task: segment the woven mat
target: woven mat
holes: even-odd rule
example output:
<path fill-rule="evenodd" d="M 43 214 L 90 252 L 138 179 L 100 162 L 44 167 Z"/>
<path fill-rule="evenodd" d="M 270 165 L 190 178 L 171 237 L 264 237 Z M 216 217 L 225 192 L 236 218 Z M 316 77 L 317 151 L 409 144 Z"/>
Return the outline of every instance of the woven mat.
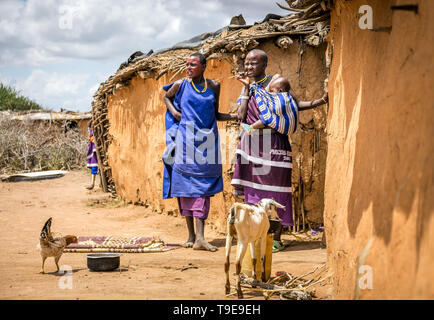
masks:
<path fill-rule="evenodd" d="M 172 250 L 180 247 L 180 244 L 166 244 L 163 240 L 150 237 L 138 237 L 128 238 L 108 236 L 78 236 L 78 243 L 73 243 L 67 246 L 64 250 L 64 252 L 75 253 L 87 253 L 106 252 L 129 253 L 137 253 L 162 252 Z"/>

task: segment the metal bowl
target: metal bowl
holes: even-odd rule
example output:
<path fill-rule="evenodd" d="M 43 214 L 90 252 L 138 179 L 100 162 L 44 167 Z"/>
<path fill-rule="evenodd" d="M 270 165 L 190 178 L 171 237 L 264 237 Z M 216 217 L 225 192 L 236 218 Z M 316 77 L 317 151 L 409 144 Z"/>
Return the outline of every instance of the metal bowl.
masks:
<path fill-rule="evenodd" d="M 280 221 L 276 219 L 269 219 L 270 225 L 268 232 L 269 233 L 273 233 L 278 229 L 280 225 Z"/>
<path fill-rule="evenodd" d="M 90 270 L 95 271 L 111 271 L 116 269 L 119 268 L 120 262 L 120 258 L 121 254 L 117 253 L 92 253 L 86 255 L 87 259 L 87 265 Z"/>

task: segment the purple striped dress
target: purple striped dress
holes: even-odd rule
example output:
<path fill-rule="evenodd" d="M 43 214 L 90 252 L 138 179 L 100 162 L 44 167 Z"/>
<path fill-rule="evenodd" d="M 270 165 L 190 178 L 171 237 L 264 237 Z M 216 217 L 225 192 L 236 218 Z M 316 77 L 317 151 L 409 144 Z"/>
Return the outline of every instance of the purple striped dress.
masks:
<path fill-rule="evenodd" d="M 255 204 L 264 198 L 272 198 L 279 203 L 285 206 L 285 210 L 277 209 L 277 213 L 282 220 L 281 224 L 286 226 L 293 225 L 292 212 L 292 191 L 291 187 L 292 159 L 291 147 L 287 136 L 266 128 L 261 132 L 257 131 L 250 135 L 243 131 L 241 135 L 241 140 L 236 151 L 236 159 L 235 168 L 231 184 L 234 188 L 235 195 L 244 195 L 245 202 Z M 251 125 L 259 119 L 260 112 L 256 101 L 254 95 L 249 99 L 247 114 L 245 122 Z"/>
<path fill-rule="evenodd" d="M 87 154 L 87 167 L 90 168 L 97 168 L 98 166 L 97 156 L 95 144 L 94 143 L 89 141 L 88 149 Z M 88 133 L 89 137 L 92 137 L 93 135 L 93 131 L 92 129 L 88 129 Z"/>

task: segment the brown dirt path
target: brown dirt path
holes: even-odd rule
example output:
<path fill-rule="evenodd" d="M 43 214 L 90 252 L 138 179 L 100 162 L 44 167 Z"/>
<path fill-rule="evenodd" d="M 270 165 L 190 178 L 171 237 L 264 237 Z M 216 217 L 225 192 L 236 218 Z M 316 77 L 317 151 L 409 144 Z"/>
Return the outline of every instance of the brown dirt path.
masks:
<path fill-rule="evenodd" d="M 63 178 L 29 182 L 0 182 L 0 222 L 1 226 L 0 241 L 0 273 L 0 299 L 235 299 L 234 295 L 226 297 L 224 293 L 224 235 L 208 228 L 205 237 L 220 249 L 214 253 L 182 248 L 160 253 L 125 254 L 121 256 L 121 271 L 101 273 L 87 270 L 85 253 L 64 253 L 58 264 L 72 266 L 72 289 L 63 289 L 58 285 L 64 278 L 56 273 L 53 258 L 46 259 L 46 274 L 39 274 L 41 259 L 36 247 L 39 234 L 43 224 L 49 217 L 53 217 L 52 230 L 64 234 L 74 234 L 78 236 L 93 235 L 137 236 L 152 236 L 159 237 L 167 243 L 182 243 L 186 240 L 187 232 L 183 218 L 154 213 L 149 209 L 142 206 L 126 205 L 110 199 L 98 189 L 90 192 L 83 187 L 90 181 L 87 171 L 68 172 Z M 319 241 L 300 242 L 292 241 L 292 245 L 284 251 L 273 254 L 272 276 L 276 271 L 283 270 L 297 276 L 312 270 L 317 266 L 326 263 L 326 250 L 320 248 Z M 318 298 L 327 299 L 330 295 L 331 285 L 315 286 Z M 233 284 L 234 261 L 236 246 L 233 246 L 231 254 L 231 279 Z M 261 293 L 245 293 L 245 299 L 263 299 Z M 190 263 L 198 267 L 197 269 L 178 270 Z M 287 242 L 295 238 L 287 233 L 281 238 Z M 279 299 L 275 295 L 271 299 Z"/>

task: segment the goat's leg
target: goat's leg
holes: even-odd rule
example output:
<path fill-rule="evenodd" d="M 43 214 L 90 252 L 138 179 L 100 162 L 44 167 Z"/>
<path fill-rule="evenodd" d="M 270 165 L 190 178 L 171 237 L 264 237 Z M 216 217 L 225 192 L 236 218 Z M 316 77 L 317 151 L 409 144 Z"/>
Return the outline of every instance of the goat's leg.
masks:
<path fill-rule="evenodd" d="M 241 299 L 243 298 L 243 294 L 241 289 L 240 276 L 242 259 L 243 259 L 247 249 L 247 243 L 240 240 L 238 240 L 236 263 L 235 262 L 236 268 L 236 283 L 238 298 Z"/>
<path fill-rule="evenodd" d="M 228 294 L 230 293 L 230 282 L 229 278 L 230 258 L 230 254 L 232 243 L 233 237 L 229 235 L 229 230 L 228 233 L 226 237 L 226 243 L 225 250 L 226 254 L 225 269 L 226 278 L 225 293 Z"/>
<path fill-rule="evenodd" d="M 255 242 L 250 242 L 249 244 L 251 257 L 252 263 L 252 275 L 253 279 L 256 279 L 257 275 L 256 264 L 257 264 L 257 260 L 255 246 Z"/>
<path fill-rule="evenodd" d="M 265 252 L 266 252 L 267 235 L 266 233 L 261 237 L 260 242 L 260 261 L 262 268 L 262 282 L 265 282 L 266 280 L 265 270 L 266 258 Z"/>

